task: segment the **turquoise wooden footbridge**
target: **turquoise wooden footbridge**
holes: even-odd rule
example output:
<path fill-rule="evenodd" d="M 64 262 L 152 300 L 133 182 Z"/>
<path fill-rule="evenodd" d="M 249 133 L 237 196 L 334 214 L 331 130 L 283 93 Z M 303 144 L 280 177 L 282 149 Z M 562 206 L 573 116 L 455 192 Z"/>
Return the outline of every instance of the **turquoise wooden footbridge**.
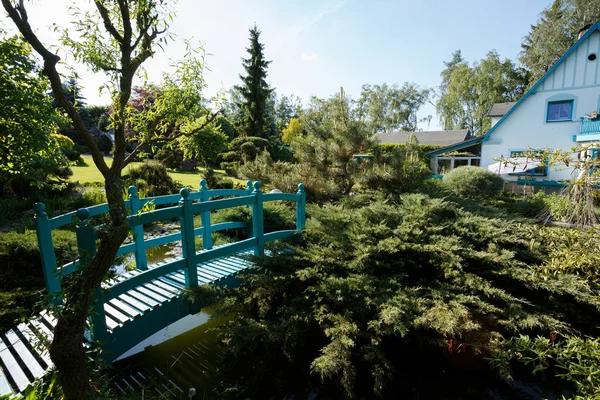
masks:
<path fill-rule="evenodd" d="M 249 181 L 246 189 L 224 189 L 210 190 L 202 179 L 199 191 L 193 192 L 184 187 L 179 194 L 140 199 L 134 186 L 130 187 L 126 203 L 132 242 L 121 246 L 117 255 L 134 253 L 136 269 L 106 281 L 96 295 L 86 332 L 86 347 L 99 346 L 104 360 L 111 362 L 147 337 L 188 315 L 199 312 L 206 304 L 194 303 L 181 294 L 182 289 L 208 284 L 233 286 L 238 284 L 236 275 L 254 265 L 247 255 L 265 255 L 265 243 L 289 237 L 303 229 L 306 215 L 305 211 L 306 197 L 303 184 L 298 185 L 298 193 L 261 193 L 261 183 Z M 46 286 L 54 305 L 60 310 L 62 278 L 85 267 L 96 251 L 97 229 L 91 222 L 109 211 L 107 204 L 81 209 L 49 219 L 42 202 L 34 206 L 36 228 Z M 50 312 L 43 311 L 39 317 L 23 323 L 0 335 L 0 395 L 20 393 L 53 366 L 47 351 L 56 321 Z M 272 201 L 290 201 L 296 203 L 296 229 L 265 233 L 263 204 Z M 51 230 L 75 223 L 79 258 L 69 264 L 57 266 Z M 251 207 L 252 225 L 236 221 L 211 224 L 211 211 L 242 206 Z M 180 241 L 182 246 L 182 256 L 148 266 L 146 249 Z M 213 247 L 212 233 L 228 229 L 249 229 L 249 239 Z M 179 219 L 180 231 L 153 238 L 144 238 L 144 225 Z M 202 249 L 196 249 L 196 236 L 202 236 Z M 199 216 L 202 223 L 200 227 L 194 227 L 194 216 Z"/>

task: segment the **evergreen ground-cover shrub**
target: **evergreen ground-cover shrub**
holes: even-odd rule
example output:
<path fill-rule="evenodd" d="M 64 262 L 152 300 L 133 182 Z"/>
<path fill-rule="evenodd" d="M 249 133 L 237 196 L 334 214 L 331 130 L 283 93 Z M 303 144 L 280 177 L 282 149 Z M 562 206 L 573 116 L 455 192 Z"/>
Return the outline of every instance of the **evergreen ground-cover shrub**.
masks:
<path fill-rule="evenodd" d="M 483 168 L 472 166 L 462 166 L 454 169 L 444 176 L 443 181 L 457 196 L 468 198 L 487 198 L 496 196 L 502 193 L 504 186 L 504 180 L 498 175 Z"/>
<path fill-rule="evenodd" d="M 497 352 L 496 338 L 523 334 L 535 335 L 575 328 L 587 334 L 598 334 L 597 321 L 600 316 L 600 304 L 588 280 L 568 271 L 539 278 L 539 267 L 550 257 L 550 250 L 538 240 L 533 240 L 524 220 L 519 220 L 501 210 L 472 201 L 416 194 L 404 195 L 396 202 L 365 194 L 339 205 L 310 206 L 306 231 L 301 239 L 284 244 L 285 251 L 278 256 L 259 260 L 263 272 L 247 276 L 244 285 L 224 299 L 223 312 L 232 312 L 240 316 L 219 331 L 228 345 L 224 371 L 230 392 L 257 398 L 281 397 L 292 393 L 302 398 L 312 391 L 325 398 L 413 397 L 427 392 L 435 377 L 453 369 L 453 361 L 462 357 L 486 369 L 484 358 Z"/>

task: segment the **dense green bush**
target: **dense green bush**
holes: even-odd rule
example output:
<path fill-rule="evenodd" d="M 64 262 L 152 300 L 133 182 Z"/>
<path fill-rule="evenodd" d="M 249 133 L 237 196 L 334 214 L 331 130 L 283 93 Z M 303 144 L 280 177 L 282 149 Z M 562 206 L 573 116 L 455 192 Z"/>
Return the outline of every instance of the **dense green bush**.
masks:
<path fill-rule="evenodd" d="M 454 169 L 444 176 L 443 181 L 457 196 L 468 198 L 483 198 L 496 196 L 502 193 L 504 186 L 504 180 L 498 175 L 483 168 L 472 166 L 463 166 Z"/>
<path fill-rule="evenodd" d="M 155 161 L 145 161 L 142 163 L 131 167 L 123 177 L 127 186 L 133 185 L 137 186 L 139 194 L 143 192 L 144 196 L 157 196 L 178 193 L 182 185 L 172 179 L 164 165 Z"/>
<path fill-rule="evenodd" d="M 113 147 L 113 143 L 112 141 L 106 134 L 102 134 L 96 141 L 97 146 L 100 151 L 107 155 L 112 151 Z"/>
<path fill-rule="evenodd" d="M 404 151 L 406 148 L 406 144 L 378 144 L 377 149 L 383 153 L 392 153 L 397 150 Z M 419 149 L 422 154 L 438 149 L 442 146 L 432 145 L 423 145 L 419 144 Z"/>
<path fill-rule="evenodd" d="M 202 177 L 207 181 L 207 185 L 209 189 L 233 189 L 233 181 L 230 179 L 221 177 L 215 172 L 213 168 L 209 167 L 204 171 Z"/>
<path fill-rule="evenodd" d="M 83 189 L 82 194 L 82 199 L 86 202 L 88 206 L 91 206 L 106 203 L 107 201 L 105 190 L 103 188 L 93 187 L 88 187 Z"/>
<path fill-rule="evenodd" d="M 235 139 L 230 142 L 228 151 L 221 154 L 223 161 L 220 165 L 222 169 L 224 169 L 228 175 L 235 176 L 238 167 L 246 162 L 250 162 L 254 160 L 258 154 L 259 154 L 269 147 L 270 142 L 266 139 L 258 137 L 249 137 L 243 136 Z"/>
<path fill-rule="evenodd" d="M 178 148 L 173 148 L 163 147 L 154 155 L 154 159 L 161 162 L 166 168 L 175 169 L 179 169 L 181 166 L 182 161 L 183 163 L 184 154 L 182 150 Z"/>
<path fill-rule="evenodd" d="M 15 232 L 0 233 L 0 264 L 2 267 L 0 270 L 0 289 L 10 289 L 12 283 L 26 277 L 30 277 L 39 278 L 43 286 L 43 274 L 40 255 L 35 231 L 28 231 L 23 234 Z M 57 262 L 58 265 L 63 265 L 74 260 L 77 256 L 77 246 L 74 232 L 59 230 L 54 230 L 52 233 Z"/>
<path fill-rule="evenodd" d="M 539 279 L 540 267 L 551 255 L 545 243 L 537 240 L 521 221 L 498 209 L 472 201 L 455 198 L 436 198 L 420 194 L 402 195 L 398 202 L 378 200 L 377 196 L 339 205 L 311 206 L 305 233 L 301 239 L 281 244 L 287 251 L 259 262 L 264 273 L 249 275 L 241 287 L 224 300 L 224 312 L 240 316 L 219 330 L 227 345 L 223 371 L 227 390 L 253 398 L 275 398 L 288 395 L 304 399 L 310 392 L 324 398 L 439 398 L 442 376 L 459 375 L 462 368 L 486 369 L 487 359 L 499 350 L 495 338 L 521 334 L 532 335 L 576 329 L 586 335 L 597 335 L 600 313 L 594 287 L 587 279 L 567 270 Z M 489 393 L 490 387 L 483 387 L 480 399 Z M 467 398 L 466 390 L 453 398 Z"/>
<path fill-rule="evenodd" d="M 421 187 L 430 174 L 430 170 L 421 154 L 417 151 L 413 152 L 409 152 L 405 149 L 394 148 L 384 155 L 378 157 L 377 163 L 365 171 L 360 180 L 363 185 L 372 190 L 381 190 L 389 194 L 397 196 L 403 193 L 414 190 Z"/>
<path fill-rule="evenodd" d="M 322 202 L 334 200 L 341 198 L 343 194 L 342 189 L 335 180 L 317 171 L 316 167 L 307 164 L 301 163 L 274 162 L 270 155 L 266 151 L 257 156 L 255 160 L 247 162 L 238 168 L 238 173 L 240 177 L 254 181 L 259 181 L 264 184 L 267 184 L 284 192 L 293 193 L 297 191 L 299 183 L 304 183 L 307 196 L 313 202 Z"/>
<path fill-rule="evenodd" d="M 264 225 L 265 233 L 282 230 L 286 230 L 295 229 L 295 208 L 283 202 L 268 202 L 264 204 Z M 237 207 L 233 208 L 220 210 L 213 213 L 211 219 L 211 224 L 216 224 L 224 222 L 246 222 L 250 228 L 252 225 L 252 207 Z M 248 230 L 235 229 L 225 232 L 226 235 L 240 239 L 248 238 Z"/>
<path fill-rule="evenodd" d="M 10 222 L 17 220 L 21 216 L 22 212 L 28 209 L 30 205 L 28 202 L 22 200 L 17 198 L 11 197 L 7 197 L 3 198 L 0 198 L 0 225 L 4 225 Z"/>
<path fill-rule="evenodd" d="M 571 384 L 576 394 L 571 398 L 575 400 L 594 399 L 600 398 L 600 376 L 597 369 L 600 364 L 600 338 L 588 337 L 581 337 L 573 335 L 558 335 L 554 333 L 548 337 L 538 336 L 534 338 L 524 335 L 498 341 L 501 350 L 492 358 L 492 365 L 504 376 L 508 379 L 513 379 L 513 369 L 520 364 L 531 370 L 533 374 L 547 381 L 553 381 L 557 378 L 562 379 Z"/>

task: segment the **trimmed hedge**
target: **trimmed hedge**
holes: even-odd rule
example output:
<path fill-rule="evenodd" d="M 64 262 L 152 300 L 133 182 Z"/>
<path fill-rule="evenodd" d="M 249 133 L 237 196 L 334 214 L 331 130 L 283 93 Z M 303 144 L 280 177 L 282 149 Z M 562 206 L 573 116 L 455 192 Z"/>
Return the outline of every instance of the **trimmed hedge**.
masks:
<path fill-rule="evenodd" d="M 497 196 L 502 193 L 504 186 L 504 179 L 498 175 L 481 167 L 471 166 L 462 166 L 454 169 L 444 176 L 443 182 L 452 192 L 458 196 L 468 198 L 487 198 Z"/>
<path fill-rule="evenodd" d="M 381 151 L 383 153 L 390 153 L 394 151 L 395 149 L 399 149 L 403 151 L 405 150 L 405 144 L 378 144 L 377 146 Z M 423 145 L 419 144 L 419 149 L 424 153 L 426 153 L 430 151 L 436 150 L 441 148 L 441 146 L 433 145 Z"/>

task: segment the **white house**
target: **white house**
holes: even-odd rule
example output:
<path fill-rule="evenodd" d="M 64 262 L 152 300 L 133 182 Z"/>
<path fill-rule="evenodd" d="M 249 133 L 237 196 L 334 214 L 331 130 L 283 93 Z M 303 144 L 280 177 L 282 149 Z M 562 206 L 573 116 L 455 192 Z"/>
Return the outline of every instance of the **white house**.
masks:
<path fill-rule="evenodd" d="M 600 143 L 600 119 L 592 120 L 583 117 L 600 109 L 600 44 L 600 23 L 597 23 L 581 35 L 578 40 L 517 103 L 496 103 L 488 115 L 492 118 L 492 127 L 485 135 L 474 140 L 481 143 L 481 157 L 480 166 L 486 168 L 502 159 L 518 157 L 521 152 L 536 149 L 560 149 L 567 150 L 579 143 Z M 530 179 L 540 181 L 560 181 L 572 177 L 573 168 L 560 167 L 539 167 L 518 173 L 503 175 L 507 180 L 516 180 L 525 175 Z M 432 157 L 439 157 L 444 152 L 461 150 L 461 145 L 428 153 Z M 600 157 L 600 149 L 593 154 Z"/>

